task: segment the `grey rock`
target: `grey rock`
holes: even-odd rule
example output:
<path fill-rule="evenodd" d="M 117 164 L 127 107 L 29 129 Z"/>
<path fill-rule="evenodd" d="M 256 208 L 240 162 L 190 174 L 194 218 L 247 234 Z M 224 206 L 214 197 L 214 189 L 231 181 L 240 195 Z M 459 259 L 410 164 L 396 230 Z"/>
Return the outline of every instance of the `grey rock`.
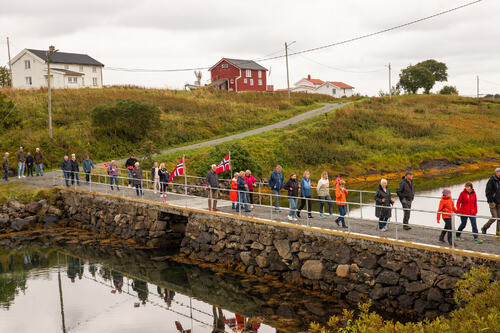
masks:
<path fill-rule="evenodd" d="M 273 235 L 270 233 L 263 233 L 259 235 L 259 241 L 261 244 L 268 245 L 272 245 L 273 243 Z"/>
<path fill-rule="evenodd" d="M 33 219 L 26 218 L 24 219 L 17 219 L 11 222 L 11 223 L 10 227 L 15 230 L 18 231 L 25 229 L 33 222 Z"/>
<path fill-rule="evenodd" d="M 349 265 L 341 264 L 342 265 L 338 265 L 336 271 L 336 275 L 342 278 L 345 278 L 349 276 Z"/>
<path fill-rule="evenodd" d="M 261 251 L 265 249 L 265 246 L 262 244 L 258 242 L 253 242 L 251 246 L 252 249 L 260 250 Z"/>
<path fill-rule="evenodd" d="M 385 294 L 384 291 L 384 289 L 379 287 L 377 288 L 376 286 L 370 293 L 370 298 L 374 300 L 377 300 L 383 298 Z"/>
<path fill-rule="evenodd" d="M 452 277 L 447 277 L 437 283 L 437 287 L 443 290 L 452 289 L 455 287 L 457 280 L 456 278 Z"/>
<path fill-rule="evenodd" d="M 41 221 L 42 221 L 43 224 L 55 224 L 59 219 L 60 218 L 54 215 L 52 215 L 48 214 L 43 216 Z"/>
<path fill-rule="evenodd" d="M 274 245 L 280 256 L 284 259 L 288 260 L 292 259 L 292 255 L 290 251 L 290 243 L 287 239 L 284 239 L 280 240 L 276 240 L 274 241 Z"/>
<path fill-rule="evenodd" d="M 437 276 L 438 278 L 438 274 L 432 271 L 428 270 L 421 270 L 420 273 L 421 278 L 424 283 L 431 286 L 435 283 Z"/>
<path fill-rule="evenodd" d="M 443 300 L 443 297 L 440 290 L 437 288 L 430 288 L 427 293 L 427 300 L 430 301 L 440 302 L 440 304 Z"/>
<path fill-rule="evenodd" d="M 409 264 L 408 264 L 403 267 L 401 272 L 401 276 L 405 277 L 409 280 L 412 281 L 416 281 L 418 278 L 418 266 L 413 262 Z"/>
<path fill-rule="evenodd" d="M 378 264 L 377 261 L 378 260 L 377 256 L 370 254 L 368 254 L 364 256 L 360 258 L 359 257 L 358 263 L 360 267 L 363 267 L 368 269 L 372 269 L 376 268 Z"/>
<path fill-rule="evenodd" d="M 199 237 L 198 238 L 198 242 L 200 242 L 200 244 L 206 244 L 211 243 L 213 235 L 209 233 L 204 231 L 205 232 L 201 232 Z"/>
<path fill-rule="evenodd" d="M 324 267 L 323 263 L 319 260 L 308 260 L 303 264 L 301 268 L 301 275 L 311 280 L 320 280 L 323 276 L 324 271 Z"/>
<path fill-rule="evenodd" d="M 429 288 L 430 286 L 421 282 L 415 281 L 417 282 L 410 282 L 406 288 L 406 291 L 412 293 L 418 293 L 423 291 Z"/>
<path fill-rule="evenodd" d="M 399 274 L 393 271 L 389 270 L 383 270 L 377 277 L 375 281 L 376 283 L 380 283 L 390 285 L 396 285 L 399 281 Z"/>
<path fill-rule="evenodd" d="M 400 307 L 404 309 L 411 309 L 411 308 L 413 304 L 413 299 L 409 296 L 405 294 L 401 295 L 397 298 L 399 306 Z"/>
<path fill-rule="evenodd" d="M 9 215 L 7 214 L 0 213 L 0 227 L 3 227 L 9 223 Z"/>
<path fill-rule="evenodd" d="M 268 256 L 264 254 L 259 254 L 255 259 L 255 260 L 257 264 L 260 268 L 265 268 L 269 266 L 269 263 Z"/>
<path fill-rule="evenodd" d="M 28 203 L 25 207 L 25 210 L 30 213 L 35 215 L 40 211 L 42 207 L 42 203 L 38 202 L 30 202 L 32 203 Z"/>
<path fill-rule="evenodd" d="M 244 265 L 248 266 L 250 263 L 252 259 L 252 255 L 251 252 L 247 251 L 240 253 L 240 258 Z"/>
<path fill-rule="evenodd" d="M 10 199 L 8 202 L 8 207 L 12 209 L 17 212 L 22 211 L 25 209 L 25 205 L 14 199 Z"/>
<path fill-rule="evenodd" d="M 389 260 L 385 257 L 381 257 L 378 261 L 378 264 L 383 267 L 397 272 L 397 271 L 401 270 L 402 266 L 403 265 L 399 262 L 393 260 Z"/>

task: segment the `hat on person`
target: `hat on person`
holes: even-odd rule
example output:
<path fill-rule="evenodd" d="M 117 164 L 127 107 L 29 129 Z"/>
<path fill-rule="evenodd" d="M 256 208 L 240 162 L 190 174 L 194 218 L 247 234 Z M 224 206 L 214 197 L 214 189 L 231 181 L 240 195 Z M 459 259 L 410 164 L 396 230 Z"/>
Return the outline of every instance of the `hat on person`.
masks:
<path fill-rule="evenodd" d="M 495 169 L 495 172 L 500 172 L 500 167 L 499 167 Z"/>
<path fill-rule="evenodd" d="M 447 196 L 451 195 L 451 190 L 448 189 L 444 189 L 442 192 L 443 196 Z"/>
<path fill-rule="evenodd" d="M 407 171 L 405 174 L 405 176 L 412 175 L 414 174 L 410 171 Z"/>

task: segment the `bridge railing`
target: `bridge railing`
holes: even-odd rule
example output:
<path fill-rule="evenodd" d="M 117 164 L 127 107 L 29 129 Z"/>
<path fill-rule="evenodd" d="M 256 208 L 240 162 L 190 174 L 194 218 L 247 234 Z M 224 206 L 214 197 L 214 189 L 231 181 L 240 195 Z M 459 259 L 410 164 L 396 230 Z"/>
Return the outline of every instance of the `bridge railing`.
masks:
<path fill-rule="evenodd" d="M 204 209 L 208 208 L 208 199 L 218 200 L 219 207 L 238 203 L 230 200 L 231 189 L 223 188 L 217 188 L 218 198 L 212 198 L 212 193 L 206 186 L 193 184 L 172 182 L 166 185 L 165 195 L 158 195 L 159 191 L 152 189 L 152 181 L 148 179 L 141 179 L 141 188 L 128 187 L 129 178 L 121 176 L 113 177 L 106 175 L 98 174 L 90 175 L 88 183 L 83 172 L 65 172 L 58 170 L 54 175 L 54 185 L 73 187 L 101 193 L 112 193 L 125 197 L 137 197 L 149 200 L 164 202 L 182 207 Z M 378 206 L 373 203 L 369 203 L 345 201 L 346 212 L 344 232 L 373 235 L 386 238 L 399 240 L 403 239 L 407 240 L 412 231 L 403 231 L 405 226 L 402 222 L 405 211 L 423 213 L 432 221 L 436 221 L 437 210 L 409 209 L 393 206 Z M 259 202 L 247 203 L 248 207 L 253 207 L 255 212 L 251 216 L 279 222 L 285 224 L 300 224 L 322 229 L 333 229 L 329 227 L 323 227 L 324 223 L 317 224 L 316 220 L 335 223 L 332 218 L 336 219 L 343 216 L 332 210 L 332 214 L 326 214 L 324 219 L 316 219 L 322 217 L 323 213 L 311 209 L 311 219 L 309 216 L 309 205 L 317 207 L 322 201 L 324 212 L 330 205 L 335 206 L 340 202 L 333 199 L 325 200 L 314 198 L 308 198 L 302 211 L 306 217 L 299 219 L 287 219 L 275 209 L 276 200 L 280 201 L 279 209 L 289 213 L 294 210 L 283 206 L 284 201 L 290 199 L 297 199 L 297 209 L 302 198 L 270 193 L 261 193 L 249 191 L 235 191 L 239 194 L 247 197 L 251 194 L 259 196 Z M 351 217 L 352 206 L 361 207 L 391 209 L 391 216 L 386 225 L 395 232 L 385 232 L 375 227 L 378 220 L 365 218 Z M 456 249 L 457 218 L 463 217 L 474 218 L 479 222 L 493 219 L 496 223 L 500 223 L 500 218 L 492 218 L 491 216 L 458 214 L 445 212 L 441 214 L 451 215 L 451 229 L 445 231 L 452 231 L 451 247 Z M 422 229 L 436 235 L 444 231 L 444 228 L 412 223 L 407 226 Z M 460 234 L 476 236 L 474 238 L 492 241 L 496 236 L 492 234 L 475 233 L 461 229 Z M 418 243 L 433 244 L 434 242 L 425 236 L 413 239 Z M 110 183 L 111 178 L 116 178 L 121 189 L 116 191 L 117 187 L 114 182 L 112 190 Z M 244 207 L 240 205 L 239 210 L 234 215 L 245 216 Z M 368 222 L 372 223 L 373 230 L 366 231 Z M 479 231 L 484 223 L 477 223 Z M 199 199 L 203 199 L 206 204 L 200 203 Z M 75 180 L 78 174 L 79 183 Z"/>

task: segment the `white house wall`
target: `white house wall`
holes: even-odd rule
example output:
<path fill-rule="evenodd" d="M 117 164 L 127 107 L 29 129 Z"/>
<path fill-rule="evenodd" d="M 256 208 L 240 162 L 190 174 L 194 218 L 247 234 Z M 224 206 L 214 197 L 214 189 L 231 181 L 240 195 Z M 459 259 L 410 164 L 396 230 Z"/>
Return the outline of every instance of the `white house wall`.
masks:
<path fill-rule="evenodd" d="M 340 98 L 344 96 L 349 97 L 353 95 L 353 90 L 351 89 L 338 88 L 338 87 L 328 84 L 319 87 L 314 91 L 315 93 L 329 95 L 338 98 Z M 333 93 L 333 89 L 335 89 L 335 94 Z"/>

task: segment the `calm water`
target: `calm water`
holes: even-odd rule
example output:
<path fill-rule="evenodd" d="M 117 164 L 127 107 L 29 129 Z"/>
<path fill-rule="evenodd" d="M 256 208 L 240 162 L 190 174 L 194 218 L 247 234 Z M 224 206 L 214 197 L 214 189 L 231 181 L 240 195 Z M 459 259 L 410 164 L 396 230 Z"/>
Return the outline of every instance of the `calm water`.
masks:
<path fill-rule="evenodd" d="M 0 332 L 190 332 L 293 332 L 306 328 L 309 322 L 323 320 L 335 311 L 340 312 L 345 306 L 341 301 L 314 297 L 302 293 L 263 285 L 258 281 L 225 274 L 215 274 L 197 267 L 156 260 L 149 254 L 121 250 L 113 251 L 101 249 L 97 254 L 83 248 L 72 252 L 49 249 L 42 250 L 30 249 L 15 251 L 0 249 Z M 92 259 L 81 259 L 80 254 L 91 255 Z"/>

